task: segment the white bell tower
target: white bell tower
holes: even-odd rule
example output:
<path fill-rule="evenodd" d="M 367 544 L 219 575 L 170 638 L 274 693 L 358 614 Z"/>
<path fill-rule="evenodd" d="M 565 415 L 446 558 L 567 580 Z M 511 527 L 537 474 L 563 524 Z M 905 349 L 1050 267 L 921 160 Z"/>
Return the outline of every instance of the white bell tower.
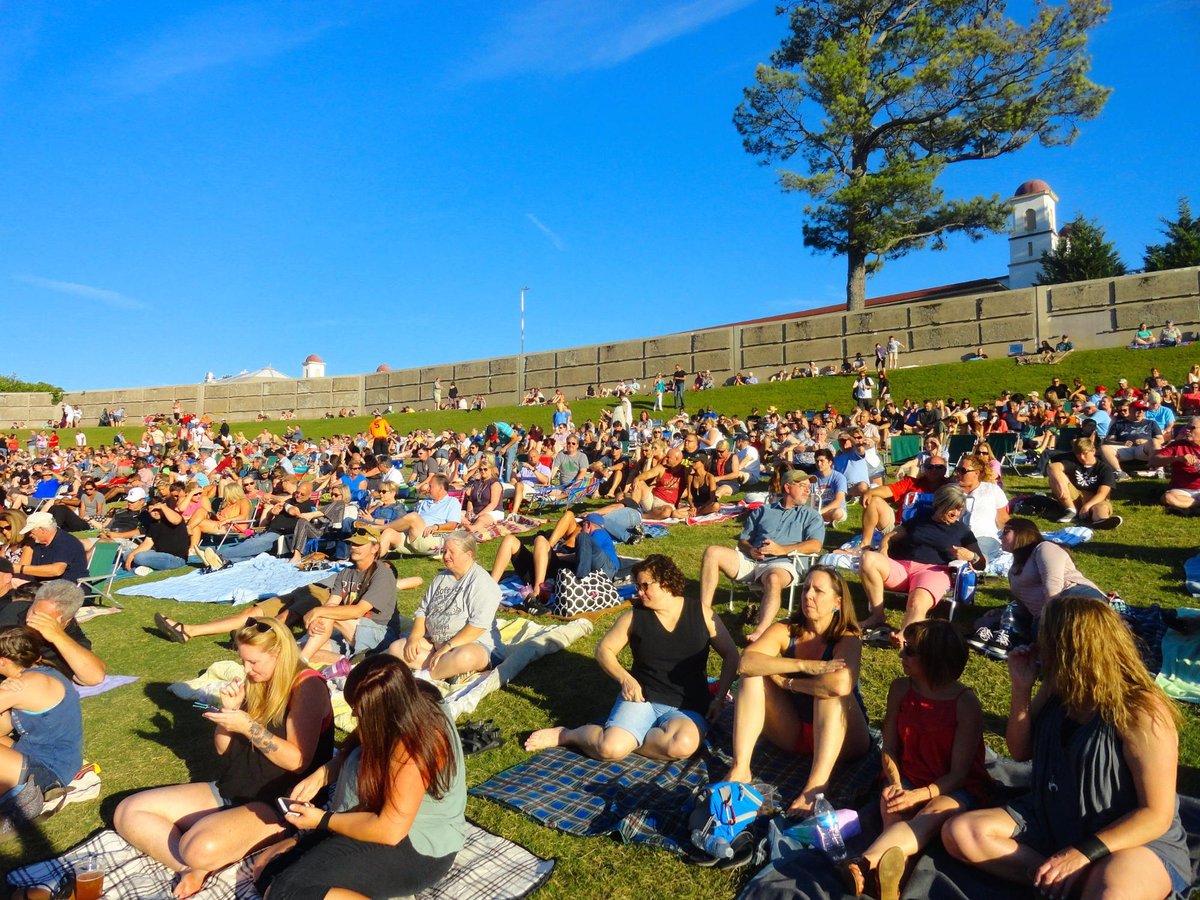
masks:
<path fill-rule="evenodd" d="M 302 367 L 302 377 L 307 379 L 310 378 L 321 378 L 325 377 L 325 364 L 321 357 L 315 353 L 309 355 L 305 360 Z"/>
<path fill-rule="evenodd" d="M 1041 255 L 1054 250 L 1058 242 L 1056 215 L 1057 196 L 1046 182 L 1035 179 L 1021 184 L 1008 202 L 1013 210 L 1009 241 L 1010 253 L 1008 288 L 1015 289 L 1033 286 L 1041 271 Z"/>

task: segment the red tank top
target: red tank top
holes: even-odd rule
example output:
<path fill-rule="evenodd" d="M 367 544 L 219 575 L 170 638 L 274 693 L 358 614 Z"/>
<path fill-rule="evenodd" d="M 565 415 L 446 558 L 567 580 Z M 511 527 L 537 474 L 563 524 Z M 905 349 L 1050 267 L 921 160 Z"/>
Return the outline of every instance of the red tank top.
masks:
<path fill-rule="evenodd" d="M 672 505 L 677 505 L 682 486 L 681 466 L 678 471 L 665 467 L 662 473 L 658 478 L 656 484 L 652 492 L 654 496 Z"/>
<path fill-rule="evenodd" d="M 897 717 L 897 732 L 900 745 L 898 764 L 901 776 L 915 787 L 925 787 L 947 774 L 951 767 L 953 745 L 957 724 L 957 702 L 965 688 L 953 697 L 945 700 L 936 700 L 923 696 L 910 686 L 901 701 Z M 962 787 L 979 800 L 987 797 L 991 781 L 984 765 L 984 742 L 980 734 L 967 777 Z"/>

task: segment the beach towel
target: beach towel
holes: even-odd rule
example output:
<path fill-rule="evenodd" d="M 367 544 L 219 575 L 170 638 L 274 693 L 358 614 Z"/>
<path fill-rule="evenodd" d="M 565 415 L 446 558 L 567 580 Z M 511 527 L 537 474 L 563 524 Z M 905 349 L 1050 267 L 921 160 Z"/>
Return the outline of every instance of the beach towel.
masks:
<path fill-rule="evenodd" d="M 81 699 L 92 697 L 136 681 L 139 676 L 129 675 L 107 675 L 100 684 L 87 686 L 72 683 Z"/>
<path fill-rule="evenodd" d="M 419 900 L 515 900 L 528 895 L 549 878 L 555 865 L 554 860 L 541 859 L 523 848 L 476 825 L 467 823 L 464 847 L 458 854 L 449 872 L 441 882 L 418 895 Z M 135 849 L 114 831 L 104 830 L 94 835 L 60 857 L 11 871 L 6 878 L 11 887 L 42 885 L 54 887 L 66 879 L 75 862 L 88 857 L 99 857 L 105 866 L 104 899 L 112 900 L 171 900 L 175 873 Z M 209 876 L 202 890 L 194 896 L 200 900 L 259 900 L 250 877 L 254 856 Z"/>
<path fill-rule="evenodd" d="M 1047 540 L 1065 546 L 1074 546 L 1091 541 L 1095 532 L 1090 528 L 1083 526 L 1070 526 L 1060 530 L 1044 533 L 1043 537 Z"/>
<path fill-rule="evenodd" d="M 1162 637 L 1161 646 L 1162 655 L 1161 666 L 1155 681 L 1171 698 L 1192 703 L 1200 703 L 1200 628 L 1193 632 L 1190 627 L 1183 629 L 1168 627 Z M 1176 621 L 1185 626 L 1200 625 L 1200 610 L 1183 608 L 1175 611 Z"/>
<path fill-rule="evenodd" d="M 691 851 L 688 818 L 695 796 L 702 787 L 720 780 L 730 767 L 733 717 L 730 705 L 708 734 L 707 750 L 687 760 L 666 763 L 632 755 L 620 761 L 597 761 L 565 748 L 550 748 L 472 788 L 471 793 L 516 810 L 545 825 L 576 836 L 618 835 L 626 842 L 643 843 L 680 854 Z M 782 751 L 764 740 L 760 741 L 751 763 L 758 786 L 772 804 L 788 804 L 802 788 L 812 757 Z M 880 756 L 877 744 L 862 759 L 839 766 L 832 777 L 828 794 L 835 806 L 858 806 L 879 776 Z"/>
<path fill-rule="evenodd" d="M 719 511 L 705 516 L 695 516 L 679 517 L 656 520 L 660 525 L 674 525 L 678 524 L 697 525 L 704 525 L 716 523 L 736 518 L 751 509 L 759 507 L 762 503 L 747 503 L 743 501 L 737 501 L 732 503 L 722 504 Z"/>
<path fill-rule="evenodd" d="M 116 593 L 123 596 L 142 596 L 188 602 L 245 604 L 269 597 L 280 596 L 298 588 L 331 577 L 348 563 L 336 563 L 324 570 L 301 571 L 287 561 L 264 553 L 209 574 L 191 569 L 185 574 L 150 583 L 123 588 Z"/>
<path fill-rule="evenodd" d="M 548 520 L 519 514 L 511 514 L 500 521 L 475 532 L 478 542 L 485 542 L 511 534 L 519 534 L 539 528 Z"/>

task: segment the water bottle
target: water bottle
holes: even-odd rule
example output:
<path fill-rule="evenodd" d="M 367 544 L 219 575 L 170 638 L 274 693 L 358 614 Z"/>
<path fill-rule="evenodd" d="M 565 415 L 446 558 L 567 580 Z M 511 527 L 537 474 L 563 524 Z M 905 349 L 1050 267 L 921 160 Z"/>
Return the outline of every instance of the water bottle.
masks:
<path fill-rule="evenodd" d="M 973 603 L 976 590 L 978 576 L 975 570 L 968 563 L 959 567 L 954 592 L 954 599 L 956 603 L 969 605 Z"/>
<path fill-rule="evenodd" d="M 846 858 L 846 852 L 843 838 L 836 811 L 823 794 L 817 794 L 813 808 L 813 812 L 818 824 L 822 848 L 833 861 L 837 862 Z"/>
<path fill-rule="evenodd" d="M 999 622 L 999 630 L 1007 633 L 1011 636 L 1014 636 L 1016 632 L 1015 617 L 1015 602 L 1010 602 L 1003 608 Z"/>
<path fill-rule="evenodd" d="M 715 859 L 729 859 L 733 857 L 734 853 L 732 846 L 724 838 L 713 835 L 707 838 L 704 843 L 704 851 Z"/>

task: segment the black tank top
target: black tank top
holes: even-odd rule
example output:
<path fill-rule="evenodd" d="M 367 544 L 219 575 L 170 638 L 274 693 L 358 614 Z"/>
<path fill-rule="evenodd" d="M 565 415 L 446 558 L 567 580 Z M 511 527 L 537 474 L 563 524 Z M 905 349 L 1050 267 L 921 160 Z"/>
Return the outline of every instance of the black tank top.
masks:
<path fill-rule="evenodd" d="M 248 738 L 240 734 L 232 736 L 231 744 L 222 758 L 224 767 L 216 783 L 221 796 L 236 805 L 258 800 L 274 804 L 275 798 L 288 796 L 293 786 L 332 758 L 335 741 L 333 716 L 331 711 L 322 724 L 322 729 L 317 748 L 308 766 L 299 772 L 288 771 L 272 762 L 251 744 Z M 293 684 L 289 707 L 300 684 L 307 679 L 321 676 L 314 670 L 301 671 Z M 286 714 L 277 726 L 268 726 L 268 732 L 279 738 L 286 738 Z"/>
<path fill-rule="evenodd" d="M 629 632 L 629 641 L 633 659 L 631 673 L 641 686 L 645 700 L 704 714 L 712 700 L 708 690 L 707 669 L 709 634 L 704 619 L 702 604 L 697 600 L 685 599 L 682 612 L 674 630 L 668 632 L 653 611 L 635 606 Z"/>

